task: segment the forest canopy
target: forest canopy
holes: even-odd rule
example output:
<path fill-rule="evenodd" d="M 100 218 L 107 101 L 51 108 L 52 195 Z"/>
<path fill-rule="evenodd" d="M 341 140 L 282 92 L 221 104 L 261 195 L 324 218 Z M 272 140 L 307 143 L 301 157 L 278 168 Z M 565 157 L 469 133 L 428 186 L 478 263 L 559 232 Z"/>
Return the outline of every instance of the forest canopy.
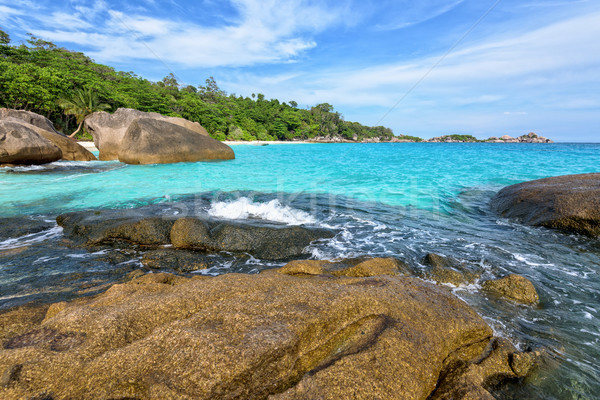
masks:
<path fill-rule="evenodd" d="M 326 102 L 307 109 L 300 109 L 295 101 L 281 102 L 276 99 L 267 100 L 261 93 L 246 97 L 229 94 L 220 89 L 213 77 L 206 78 L 204 86 L 182 85 L 172 73 L 156 83 L 130 72 L 117 71 L 112 67 L 96 63 L 84 54 L 59 47 L 53 43 L 31 35 L 25 44 L 13 45 L 8 34 L 0 28 L 0 107 L 29 110 L 45 116 L 51 120 L 57 128 L 67 134 L 76 130 L 82 117 L 65 111 L 60 105 L 65 103 L 65 99 L 76 98 L 80 93 L 93 91 L 99 102 L 108 105 L 108 111 L 114 111 L 118 108 L 129 108 L 171 116 L 181 117 L 200 123 L 215 138 L 221 140 L 301 140 L 323 137 L 357 140 L 376 137 L 386 141 L 393 137 L 392 130 L 382 126 L 368 127 L 356 122 L 345 121 L 343 116 Z"/>

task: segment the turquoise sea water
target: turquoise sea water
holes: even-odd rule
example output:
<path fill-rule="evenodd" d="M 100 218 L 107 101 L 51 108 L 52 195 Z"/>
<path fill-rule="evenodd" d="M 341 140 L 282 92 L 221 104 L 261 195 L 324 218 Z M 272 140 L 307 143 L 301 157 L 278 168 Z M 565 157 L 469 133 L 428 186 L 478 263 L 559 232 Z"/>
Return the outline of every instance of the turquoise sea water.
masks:
<path fill-rule="evenodd" d="M 490 211 L 488 204 L 495 192 L 504 186 L 528 180 L 566 174 L 600 172 L 600 144 L 460 144 L 404 143 L 398 144 L 295 144 L 260 146 L 246 145 L 235 146 L 236 160 L 223 162 L 140 166 L 127 166 L 117 162 L 60 162 L 38 167 L 0 168 L 0 219 L 24 215 L 34 220 L 53 221 L 57 214 L 78 209 L 138 207 L 156 203 L 179 214 L 209 214 L 232 218 L 260 218 L 289 223 L 306 223 L 329 227 L 339 232 L 334 239 L 313 245 L 309 253 L 316 258 L 348 257 L 365 255 L 402 257 L 418 269 L 425 253 L 437 252 L 476 264 L 484 270 L 483 280 L 518 272 L 533 281 L 541 296 L 541 305 L 534 309 L 488 298 L 474 285 L 453 291 L 480 312 L 499 334 L 509 337 L 521 347 L 544 348 L 550 356 L 541 371 L 524 384 L 500 388 L 498 394 L 502 398 L 563 399 L 595 399 L 600 389 L 600 240 L 524 226 L 515 221 L 504 220 Z M 139 266 L 139 254 L 120 253 L 118 257 L 103 250 L 93 253 L 61 245 L 61 230 L 53 225 L 42 232 L 22 237 L 0 238 L 0 310 L 31 301 L 47 301 L 73 297 L 99 285 L 113 282 Z M 253 272 L 280 264 L 223 255 L 215 258 L 214 265 L 204 273 Z"/>

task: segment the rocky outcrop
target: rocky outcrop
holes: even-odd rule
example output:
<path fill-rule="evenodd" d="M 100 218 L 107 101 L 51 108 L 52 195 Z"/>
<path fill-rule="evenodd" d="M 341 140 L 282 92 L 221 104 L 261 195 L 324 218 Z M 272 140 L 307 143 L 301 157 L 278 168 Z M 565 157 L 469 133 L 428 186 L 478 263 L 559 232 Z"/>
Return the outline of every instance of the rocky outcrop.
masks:
<path fill-rule="evenodd" d="M 503 297 L 523 304 L 534 305 L 539 302 L 539 297 L 537 292 L 531 281 L 519 275 L 512 274 L 500 279 L 487 281 L 483 282 L 482 287 L 483 289 L 500 297 Z"/>
<path fill-rule="evenodd" d="M 170 269 L 185 273 L 209 268 L 210 263 L 209 262 L 206 255 L 194 251 L 190 251 L 170 249 L 157 249 L 145 253 L 140 262 L 145 266 L 152 269 L 168 270 Z"/>
<path fill-rule="evenodd" d="M 112 114 L 105 112 L 96 112 L 87 117 L 85 121 L 85 128 L 92 134 L 96 148 L 98 148 L 100 160 L 117 160 L 121 142 L 132 122 L 140 118 L 146 118 L 168 122 L 175 125 L 180 126 L 203 136 L 209 137 L 208 133 L 199 123 L 186 120 L 182 118 L 164 116 L 157 113 L 149 113 L 131 109 L 120 108 Z"/>
<path fill-rule="evenodd" d="M 533 132 L 529 132 L 531 133 L 514 138 L 508 135 L 504 135 L 500 138 L 492 137 L 486 140 L 490 142 L 503 143 L 555 143 L 546 137 L 540 136 Z"/>
<path fill-rule="evenodd" d="M 512 360 L 519 359 L 521 353 L 493 339 L 490 327 L 468 306 L 444 289 L 416 279 L 395 276 L 353 277 L 292 276 L 275 271 L 266 271 L 257 275 L 229 274 L 216 277 L 189 279 L 161 273 L 144 275 L 128 283 L 114 285 L 102 295 L 28 310 L 20 309 L 0 315 L 0 374 L 4 386 L 0 389 L 3 399 L 39 398 L 66 399 L 307 399 L 365 399 L 490 398 L 487 386 L 505 378 L 514 379 L 522 376 L 528 368 L 512 368 Z"/>
<path fill-rule="evenodd" d="M 181 218 L 176 221 L 171 231 L 170 238 L 174 247 L 180 249 L 189 249 L 205 251 L 224 251 L 238 253 L 248 253 L 261 259 L 276 260 L 300 256 L 305 253 L 304 249 L 312 242 L 318 239 L 333 237 L 333 232 L 325 229 L 311 228 L 300 226 L 290 226 L 277 224 L 257 223 L 190 218 Z"/>
<path fill-rule="evenodd" d="M 20 165 L 43 164 L 57 161 L 62 158 L 62 151 L 56 145 L 42 137 L 32 129 L 28 128 L 25 124 L 3 120 L 0 120 L 0 164 L 11 164 Z"/>
<path fill-rule="evenodd" d="M 130 125 L 121 141 L 118 151 L 118 160 L 128 164 L 152 164 L 222 160 L 235 159 L 234 151 L 228 146 L 208 136 L 198 134 L 186 128 L 156 119 L 140 118 L 133 121 Z"/>
<path fill-rule="evenodd" d="M 159 217 L 145 214 L 139 210 L 114 210 L 67 213 L 59 216 L 56 221 L 63 229 L 64 235 L 76 245 L 90 246 L 120 244 L 155 248 L 172 244 L 176 249 L 195 250 L 205 252 L 220 252 L 247 253 L 262 259 L 277 260 L 305 255 L 305 248 L 313 241 L 323 238 L 331 238 L 334 234 L 331 230 L 300 226 L 291 226 L 262 222 L 238 222 L 227 220 L 191 218 Z"/>
<path fill-rule="evenodd" d="M 593 174 L 569 175 L 548 178 L 526 182 L 506 187 L 498 192 L 491 202 L 491 206 L 505 218 L 516 218 L 527 224 L 578 233 L 590 236 L 600 236 L 600 173 Z"/>

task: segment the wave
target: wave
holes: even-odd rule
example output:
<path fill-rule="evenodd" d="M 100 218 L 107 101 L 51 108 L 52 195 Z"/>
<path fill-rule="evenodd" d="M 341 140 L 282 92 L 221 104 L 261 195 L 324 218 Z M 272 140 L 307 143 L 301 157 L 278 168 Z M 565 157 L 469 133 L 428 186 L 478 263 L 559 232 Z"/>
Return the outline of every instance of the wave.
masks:
<path fill-rule="evenodd" d="M 265 203 L 255 202 L 245 196 L 233 201 L 219 202 L 213 203 L 208 211 L 209 216 L 231 219 L 246 219 L 253 218 L 276 222 L 279 222 L 291 225 L 316 224 L 317 220 L 307 212 L 289 207 L 280 203 L 279 199 L 275 199 Z"/>
<path fill-rule="evenodd" d="M 62 235 L 63 228 L 59 226 L 56 226 L 52 228 L 44 231 L 26 235 L 16 238 L 11 238 L 0 242 L 0 250 L 8 250 L 22 247 L 31 245 L 35 243 L 39 243 L 47 240 L 55 238 Z"/>

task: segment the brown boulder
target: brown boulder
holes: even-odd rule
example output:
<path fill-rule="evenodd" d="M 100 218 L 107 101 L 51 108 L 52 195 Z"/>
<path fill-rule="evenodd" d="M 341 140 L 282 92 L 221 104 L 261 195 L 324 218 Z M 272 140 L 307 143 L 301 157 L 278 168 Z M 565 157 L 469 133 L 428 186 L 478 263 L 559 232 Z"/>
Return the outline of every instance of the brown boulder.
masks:
<path fill-rule="evenodd" d="M 92 134 L 96 148 L 98 148 L 100 160 L 117 160 L 122 139 L 133 121 L 142 118 L 147 118 L 159 120 L 171 123 L 185 128 L 204 136 L 210 137 L 208 133 L 199 123 L 186 120 L 182 118 L 164 116 L 157 113 L 149 113 L 131 109 L 119 108 L 115 113 L 111 114 L 104 112 L 96 112 L 87 117 L 85 121 L 86 129 Z"/>
<path fill-rule="evenodd" d="M 533 284 L 527 279 L 519 275 L 512 274 L 497 280 L 491 280 L 483 282 L 482 288 L 487 291 L 501 297 L 507 298 L 514 301 L 525 304 L 534 305 L 539 302 L 539 296 Z"/>
<path fill-rule="evenodd" d="M 516 218 L 529 225 L 542 226 L 592 236 L 600 236 L 600 173 L 559 176 L 526 182 L 506 187 L 499 191 L 491 202 L 491 206 L 505 218 Z"/>
<path fill-rule="evenodd" d="M 118 155 L 119 161 L 129 164 L 154 164 L 184 162 L 226 160 L 235 159 L 234 151 L 228 146 L 208 136 L 200 135 L 183 127 L 156 119 L 140 118 L 131 123 L 120 144 Z"/>
<path fill-rule="evenodd" d="M 79 144 L 74 140 L 53 130 L 52 131 L 29 124 L 13 117 L 9 117 L 2 119 L 5 121 L 20 123 L 39 134 L 41 136 L 60 148 L 62 152 L 62 160 L 75 161 L 90 161 L 97 160 L 93 154 Z"/>
<path fill-rule="evenodd" d="M 441 378 L 448 390 L 462 383 L 461 376 L 453 380 L 451 376 L 457 365 L 469 366 L 477 361 L 477 378 L 464 392 L 478 395 L 487 393 L 482 386 L 487 380 L 507 371 L 505 364 L 485 361 L 487 357 L 481 355 L 490 342 L 492 331 L 474 311 L 444 289 L 412 278 L 381 276 L 375 278 L 295 277 L 269 271 L 256 275 L 229 274 L 211 278 L 187 279 L 166 274 L 149 274 L 125 284 L 117 284 L 99 296 L 50 306 L 43 322 L 31 321 L 17 329 L 12 326 L 18 315 L 9 315 L 0 328 L 0 375 L 8 377 L 1 397 L 7 400 L 51 396 L 53 400 L 72 399 L 235 399 L 348 399 L 425 399 L 435 392 Z"/>
<path fill-rule="evenodd" d="M 23 124 L 4 120 L 0 120 L 0 164 L 17 164 L 21 165 L 42 164 L 58 161 L 62 158 L 62 151 L 51 142 L 42 137 L 37 133 Z"/>

